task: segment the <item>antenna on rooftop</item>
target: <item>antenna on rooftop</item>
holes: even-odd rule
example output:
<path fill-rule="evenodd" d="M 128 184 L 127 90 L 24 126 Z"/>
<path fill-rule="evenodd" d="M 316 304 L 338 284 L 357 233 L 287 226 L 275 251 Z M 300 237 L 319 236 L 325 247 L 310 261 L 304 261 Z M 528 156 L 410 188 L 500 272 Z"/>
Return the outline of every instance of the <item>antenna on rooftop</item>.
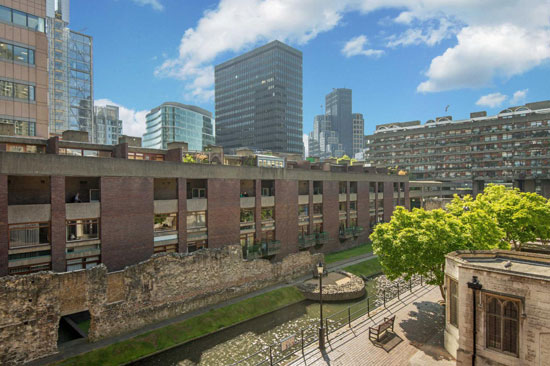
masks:
<path fill-rule="evenodd" d="M 447 112 L 449 107 L 451 106 L 449 105 L 448 104 L 445 108 L 445 112 Z"/>

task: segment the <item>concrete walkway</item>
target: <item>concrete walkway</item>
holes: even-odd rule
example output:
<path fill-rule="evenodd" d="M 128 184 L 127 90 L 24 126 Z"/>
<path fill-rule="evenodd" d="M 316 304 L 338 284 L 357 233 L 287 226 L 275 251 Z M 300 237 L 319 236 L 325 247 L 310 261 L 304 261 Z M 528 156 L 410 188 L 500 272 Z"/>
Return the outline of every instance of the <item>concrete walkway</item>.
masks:
<path fill-rule="evenodd" d="M 66 343 L 60 346 L 57 354 L 46 357 L 30 362 L 24 365 L 31 366 L 42 366 L 59 361 L 116 343 L 127 340 L 145 333 L 165 327 L 169 325 L 181 322 L 208 312 L 211 310 L 223 307 L 281 288 L 296 285 L 310 279 L 312 275 L 308 275 L 295 279 L 291 282 L 287 283 L 282 283 L 272 286 L 238 297 L 184 314 L 180 316 L 164 320 L 138 329 L 128 333 L 91 343 L 87 342 L 87 339 L 80 339 Z M 370 259 L 374 257 L 372 253 L 359 256 L 327 265 L 328 270 L 332 271 Z"/>
<path fill-rule="evenodd" d="M 436 302 L 442 298 L 437 287 L 428 286 L 388 303 L 387 308 L 379 312 L 371 318 L 365 316 L 354 321 L 351 328 L 345 327 L 336 332 L 329 335 L 329 340 L 325 351 L 321 352 L 316 344 L 309 346 L 302 356 L 289 364 L 293 366 L 345 366 L 390 365 L 394 366 L 421 365 L 447 366 L 456 365 L 455 360 L 443 349 L 444 308 Z M 369 340 L 369 328 L 382 322 L 384 317 L 392 316 L 396 315 L 394 334 L 389 334 L 379 342 Z"/>

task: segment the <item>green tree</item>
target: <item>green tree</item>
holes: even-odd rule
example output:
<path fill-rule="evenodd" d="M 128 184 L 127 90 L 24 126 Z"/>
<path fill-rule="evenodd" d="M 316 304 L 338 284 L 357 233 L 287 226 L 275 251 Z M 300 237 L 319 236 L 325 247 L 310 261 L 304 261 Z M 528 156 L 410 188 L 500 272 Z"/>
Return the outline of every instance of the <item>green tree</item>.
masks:
<path fill-rule="evenodd" d="M 491 184 L 480 194 L 474 199 L 468 195 L 463 198 L 455 197 L 447 209 L 456 215 L 465 209 L 469 212 L 481 215 L 495 221 L 504 234 L 502 240 L 502 247 L 508 247 L 512 245 L 513 249 L 520 250 L 525 243 L 539 240 L 543 242 L 548 242 L 550 238 L 550 204 L 545 198 L 535 193 L 523 192 L 516 188 L 512 189 L 504 186 Z"/>
<path fill-rule="evenodd" d="M 195 157 L 189 154 L 185 154 L 185 156 L 183 158 L 183 163 L 196 163 L 196 161 Z"/>
<path fill-rule="evenodd" d="M 479 212 L 473 213 L 469 212 L 459 215 L 440 209 L 428 211 L 421 209 L 415 209 L 409 211 L 402 207 L 396 207 L 390 222 L 377 225 L 371 237 L 374 252 L 378 257 L 387 277 L 392 280 L 402 276 L 407 280 L 414 275 L 421 275 L 425 277 L 427 283 L 439 286 L 443 299 L 445 295 L 443 290 L 444 278 L 445 255 L 455 250 L 480 249 L 489 249 L 498 246 L 503 235 L 496 222 Z M 483 236 L 479 237 L 481 232 Z"/>

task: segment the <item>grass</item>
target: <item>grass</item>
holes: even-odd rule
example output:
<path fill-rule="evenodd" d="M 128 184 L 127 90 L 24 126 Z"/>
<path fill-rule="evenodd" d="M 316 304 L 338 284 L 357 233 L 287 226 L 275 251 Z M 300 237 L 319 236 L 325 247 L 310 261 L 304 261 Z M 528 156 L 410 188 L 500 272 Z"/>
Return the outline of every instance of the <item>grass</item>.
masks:
<path fill-rule="evenodd" d="M 365 254 L 372 253 L 372 243 L 364 243 L 357 247 L 325 255 L 325 263 L 331 263 L 347 259 Z"/>
<path fill-rule="evenodd" d="M 373 258 L 366 261 L 356 264 L 344 268 L 342 269 L 346 271 L 354 274 L 358 276 L 371 276 L 382 272 L 382 268 L 379 262 L 378 258 Z"/>
<path fill-rule="evenodd" d="M 230 305 L 226 306 L 166 327 L 143 334 L 128 340 L 124 341 L 55 363 L 55 365 L 74 366 L 91 365 L 114 366 L 129 362 L 152 353 L 177 345 L 220 329 L 278 309 L 284 306 L 304 300 L 304 296 L 294 287 L 285 287 Z"/>
<path fill-rule="evenodd" d="M 87 334 L 88 334 L 89 330 L 90 322 L 90 320 L 87 320 L 82 322 L 77 324 L 77 325 L 81 330 Z"/>

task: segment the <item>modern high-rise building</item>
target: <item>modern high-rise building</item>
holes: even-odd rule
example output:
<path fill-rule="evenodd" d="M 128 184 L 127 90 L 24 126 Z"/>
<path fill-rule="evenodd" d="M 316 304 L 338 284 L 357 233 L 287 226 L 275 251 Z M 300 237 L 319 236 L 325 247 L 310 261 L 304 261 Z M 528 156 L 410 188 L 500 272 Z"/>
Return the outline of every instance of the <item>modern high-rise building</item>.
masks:
<path fill-rule="evenodd" d="M 331 118 L 331 130 L 336 131 L 345 153 L 350 156 L 353 156 L 353 127 L 352 104 L 352 89 L 338 88 L 327 94 L 325 98 L 325 114 Z"/>
<path fill-rule="evenodd" d="M 158 107 L 154 108 L 146 117 L 146 132 L 143 136 L 143 147 L 166 149 L 169 142 L 187 142 L 189 150 L 196 151 L 202 151 L 204 147 L 215 143 L 215 122 L 212 117 L 212 113 L 199 107 L 173 102 L 167 102 Z"/>
<path fill-rule="evenodd" d="M 364 146 L 364 119 L 362 113 L 352 113 L 353 121 L 353 151 L 351 152 L 354 154 L 349 157 L 354 157 L 358 153 L 362 153 Z"/>
<path fill-rule="evenodd" d="M 46 30 L 49 48 L 49 87 L 50 109 L 50 134 L 55 135 L 61 135 L 64 130 L 78 130 L 87 132 L 92 142 L 99 142 L 92 139 L 96 136 L 93 124 L 93 73 L 92 50 L 93 42 L 92 37 L 69 29 L 69 0 L 46 0 Z"/>
<path fill-rule="evenodd" d="M 95 106 L 94 109 L 94 136 L 90 138 L 94 143 L 101 144 L 114 145 L 118 144 L 119 138 L 122 134 L 122 120 L 119 119 L 119 106 L 105 105 L 107 106 Z"/>
<path fill-rule="evenodd" d="M 0 134 L 28 136 L 48 137 L 48 45 L 45 30 L 46 4 L 45 0 L 36 0 L 16 1 L 0 0 Z"/>
<path fill-rule="evenodd" d="M 278 152 L 303 153 L 302 86 L 302 52 L 278 41 L 273 41 L 263 46 L 225 62 L 215 67 L 215 94 L 216 134 L 217 144 L 223 146 L 225 150 L 245 147 Z"/>

